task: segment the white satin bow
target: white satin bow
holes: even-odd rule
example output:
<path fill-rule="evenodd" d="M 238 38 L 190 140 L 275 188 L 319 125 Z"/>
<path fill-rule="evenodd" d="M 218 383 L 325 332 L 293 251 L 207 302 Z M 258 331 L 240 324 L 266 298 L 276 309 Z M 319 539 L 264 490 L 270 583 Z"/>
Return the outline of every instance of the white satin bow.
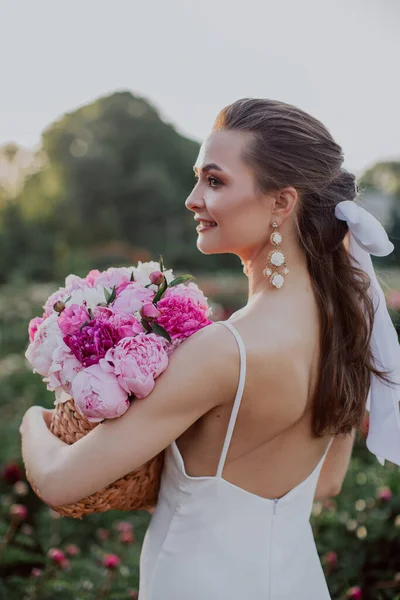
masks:
<path fill-rule="evenodd" d="M 371 214 L 353 201 L 342 201 L 335 208 L 335 216 L 339 219 L 347 222 L 350 233 L 350 253 L 356 266 L 365 271 L 371 279 L 370 293 L 374 303 L 375 311 L 375 319 L 371 339 L 371 349 L 378 368 L 389 372 L 389 376 L 394 382 L 393 386 L 379 379 L 375 375 L 371 375 L 371 383 L 367 401 L 367 409 L 370 413 L 369 430 L 366 442 L 368 449 L 377 456 L 380 463 L 384 464 L 385 459 L 390 461 L 400 466 L 400 417 L 399 410 L 400 388 L 400 347 L 397 334 L 387 309 L 385 297 L 376 275 L 370 255 L 385 256 L 391 253 L 394 248 L 380 222 Z"/>

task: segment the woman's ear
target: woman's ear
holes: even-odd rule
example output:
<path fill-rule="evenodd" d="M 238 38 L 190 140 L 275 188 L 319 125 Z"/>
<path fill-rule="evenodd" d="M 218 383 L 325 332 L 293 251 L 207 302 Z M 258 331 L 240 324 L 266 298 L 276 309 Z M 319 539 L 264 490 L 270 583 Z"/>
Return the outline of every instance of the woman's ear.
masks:
<path fill-rule="evenodd" d="M 298 199 L 298 195 L 297 190 L 293 187 L 287 187 L 280 190 L 276 192 L 275 201 L 273 205 L 272 212 L 274 216 L 280 218 L 281 222 L 282 222 L 290 216 L 294 210 L 297 204 Z M 282 223 L 278 223 L 279 226 Z"/>

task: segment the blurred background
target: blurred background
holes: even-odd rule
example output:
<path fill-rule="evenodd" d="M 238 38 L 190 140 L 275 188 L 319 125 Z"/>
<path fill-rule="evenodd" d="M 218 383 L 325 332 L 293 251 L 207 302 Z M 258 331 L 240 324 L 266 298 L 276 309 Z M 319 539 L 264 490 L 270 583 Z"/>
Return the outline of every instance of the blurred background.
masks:
<path fill-rule="evenodd" d="M 53 398 L 25 360 L 29 319 L 42 314 L 43 303 L 71 272 L 83 277 L 89 270 L 134 264 L 163 256 L 167 268 L 194 274 L 212 304 L 215 318 L 224 319 L 247 301 L 247 281 L 235 256 L 204 256 L 198 252 L 193 218 L 183 204 L 194 183 L 192 165 L 219 109 L 240 97 L 267 97 L 295 104 L 323 121 L 345 152 L 345 167 L 359 176 L 363 205 L 380 219 L 395 245 L 395 253 L 375 263 L 396 327 L 400 305 L 400 82 L 398 72 L 400 49 L 400 3 L 396 0 L 283 0 L 276 2 L 253 0 L 234 5 L 226 0 L 204 0 L 200 3 L 176 0 L 158 4 L 116 0 L 111 4 L 72 0 L 66 5 L 43 0 L 22 4 L 4 0 L 0 4 L 1 37 L 0 108 L 0 599 L 129 599 L 137 597 L 140 548 L 150 515 L 144 512 L 95 514 L 80 521 L 61 518 L 38 500 L 27 485 L 23 472 L 18 429 L 24 412 L 34 403 L 52 407 Z M 356 598 L 380 600 L 400 598 L 400 468 L 389 463 L 382 467 L 364 446 L 369 423 L 358 433 L 351 464 L 340 496 L 314 504 L 312 519 L 317 544 L 333 600 Z"/>

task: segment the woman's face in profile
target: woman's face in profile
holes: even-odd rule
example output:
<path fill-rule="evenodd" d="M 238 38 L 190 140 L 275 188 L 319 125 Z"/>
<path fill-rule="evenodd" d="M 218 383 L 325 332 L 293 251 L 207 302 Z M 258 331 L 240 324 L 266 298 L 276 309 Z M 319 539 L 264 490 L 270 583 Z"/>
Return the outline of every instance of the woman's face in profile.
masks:
<path fill-rule="evenodd" d="M 246 250 L 263 246 L 268 242 L 271 231 L 271 211 L 268 195 L 257 193 L 255 186 L 255 179 L 253 171 L 242 159 L 243 152 L 250 139 L 250 133 L 222 130 L 211 133 L 202 145 L 194 167 L 197 183 L 186 201 L 186 207 L 194 213 L 194 217 L 198 222 L 198 232 L 197 247 L 203 254 L 232 253 L 244 256 Z"/>

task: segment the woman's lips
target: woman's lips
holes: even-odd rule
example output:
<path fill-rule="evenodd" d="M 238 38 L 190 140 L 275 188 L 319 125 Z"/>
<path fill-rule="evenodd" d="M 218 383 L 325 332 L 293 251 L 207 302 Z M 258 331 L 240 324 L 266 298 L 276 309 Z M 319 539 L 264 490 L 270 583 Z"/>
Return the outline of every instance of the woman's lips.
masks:
<path fill-rule="evenodd" d="M 209 221 L 201 221 L 196 228 L 196 230 L 199 234 L 200 233 L 207 231 L 211 229 L 215 229 L 217 226 L 217 224 L 213 222 Z"/>

